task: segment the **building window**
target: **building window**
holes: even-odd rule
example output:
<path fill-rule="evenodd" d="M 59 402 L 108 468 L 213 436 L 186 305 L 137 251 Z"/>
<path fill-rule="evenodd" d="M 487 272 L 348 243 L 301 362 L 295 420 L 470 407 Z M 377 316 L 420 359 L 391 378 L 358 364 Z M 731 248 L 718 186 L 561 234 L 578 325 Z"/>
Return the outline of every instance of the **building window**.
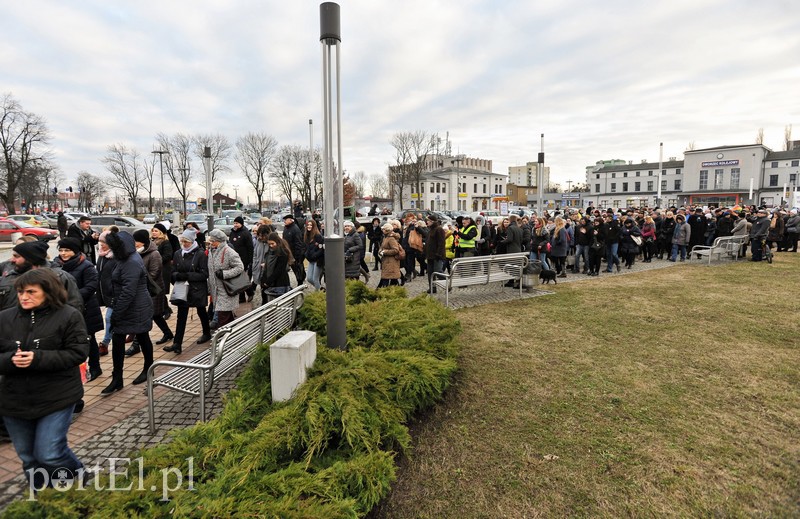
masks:
<path fill-rule="evenodd" d="M 611 183 L 610 185 L 610 189 L 612 193 L 616 192 L 616 183 Z"/>
<path fill-rule="evenodd" d="M 611 172 L 613 173 L 611 173 L 611 178 L 615 178 L 616 177 L 616 173 Z"/>
<path fill-rule="evenodd" d="M 789 183 L 795 186 L 796 186 L 797 182 L 797 174 L 790 174 L 789 177 Z"/>
<path fill-rule="evenodd" d="M 771 168 L 777 168 L 779 163 L 777 162 L 779 161 L 773 161 L 771 164 Z"/>
<path fill-rule="evenodd" d="M 653 176 L 653 171 L 649 171 L 648 177 L 649 176 Z"/>
<path fill-rule="evenodd" d="M 662 175 L 666 175 L 667 170 L 665 169 L 662 170 Z"/>
<path fill-rule="evenodd" d="M 732 168 L 731 170 L 730 189 L 738 189 L 740 181 L 740 168 Z"/>
<path fill-rule="evenodd" d="M 647 184 L 647 191 L 653 191 L 654 183 L 653 181 L 648 181 Z"/>
<path fill-rule="evenodd" d="M 600 192 L 600 184 L 595 184 L 595 192 L 598 193 Z"/>
<path fill-rule="evenodd" d="M 622 188 L 623 192 L 627 192 L 628 190 L 628 182 L 624 182 L 622 185 Z"/>
<path fill-rule="evenodd" d="M 791 161 L 791 167 L 796 167 L 800 166 L 800 160 L 795 160 Z"/>
<path fill-rule="evenodd" d="M 699 183 L 699 189 L 702 190 L 707 190 L 708 188 L 708 170 L 701 170 L 700 172 Z"/>
<path fill-rule="evenodd" d="M 714 189 L 723 189 L 723 180 L 724 174 L 722 169 L 717 169 L 716 168 L 715 173 Z"/>
<path fill-rule="evenodd" d="M 441 187 L 442 190 L 441 191 L 442 193 L 446 193 L 446 186 L 448 185 L 443 183 Z"/>
<path fill-rule="evenodd" d="M 628 177 L 628 172 L 624 172 L 623 175 L 623 177 Z"/>
<path fill-rule="evenodd" d="M 770 187 L 774 187 L 778 186 L 778 175 L 770 175 L 769 180 L 769 185 Z"/>
<path fill-rule="evenodd" d="M 677 191 L 681 190 L 681 180 L 679 179 L 675 179 L 674 182 L 674 189 Z"/>
<path fill-rule="evenodd" d="M 476 194 L 478 193 L 478 184 L 474 183 L 476 184 L 473 184 L 473 193 Z"/>
<path fill-rule="evenodd" d="M 439 193 L 441 192 L 441 183 L 436 183 L 436 192 Z"/>
<path fill-rule="evenodd" d="M 679 174 L 677 175 L 681 174 L 681 168 L 676 168 L 676 174 Z"/>
<path fill-rule="evenodd" d="M 639 177 L 640 175 L 640 171 L 636 171 L 635 174 L 636 177 Z"/>
<path fill-rule="evenodd" d="M 641 183 L 639 182 L 635 182 L 635 187 L 634 191 L 638 192 L 641 191 Z"/>
<path fill-rule="evenodd" d="M 486 194 L 487 192 L 487 187 L 485 183 L 483 185 L 483 193 Z"/>
<path fill-rule="evenodd" d="M 596 174 L 596 179 L 599 179 L 600 178 L 600 174 Z"/>
<path fill-rule="evenodd" d="M 663 191 L 667 189 L 667 180 L 662 180 L 661 183 L 661 190 Z"/>
<path fill-rule="evenodd" d="M 430 193 L 434 193 L 434 187 L 435 187 L 433 182 L 431 182 L 430 187 Z"/>

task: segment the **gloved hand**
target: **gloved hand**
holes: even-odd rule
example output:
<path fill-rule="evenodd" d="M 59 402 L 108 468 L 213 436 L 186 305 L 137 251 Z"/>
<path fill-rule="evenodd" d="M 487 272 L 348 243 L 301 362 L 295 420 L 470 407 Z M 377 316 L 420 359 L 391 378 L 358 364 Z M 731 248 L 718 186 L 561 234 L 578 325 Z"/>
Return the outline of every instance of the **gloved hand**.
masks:
<path fill-rule="evenodd" d="M 480 244 L 481 244 L 485 243 L 485 239 L 482 238 L 475 241 Z"/>
<path fill-rule="evenodd" d="M 215 274 L 218 279 L 222 279 L 224 278 L 222 269 L 217 271 L 215 271 Z"/>
<path fill-rule="evenodd" d="M 188 274 L 184 272 L 177 272 L 175 275 L 175 279 L 178 281 L 184 281 L 188 280 Z"/>

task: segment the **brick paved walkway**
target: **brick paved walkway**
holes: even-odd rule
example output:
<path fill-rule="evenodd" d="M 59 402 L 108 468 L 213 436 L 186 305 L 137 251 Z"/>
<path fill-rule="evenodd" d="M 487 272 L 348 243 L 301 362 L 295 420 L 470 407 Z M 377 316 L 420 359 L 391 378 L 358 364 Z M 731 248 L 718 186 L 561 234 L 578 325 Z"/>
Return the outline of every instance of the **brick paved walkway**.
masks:
<path fill-rule="evenodd" d="M 110 457 L 126 457 L 137 449 L 162 442 L 169 430 L 193 425 L 199 419 L 197 398 L 161 388 L 156 388 L 156 434 L 151 436 L 147 423 L 147 399 L 145 385 L 133 386 L 130 381 L 141 371 L 143 359 L 140 353 L 125 360 L 125 388 L 107 397 L 100 396 L 100 392 L 110 381 L 112 366 L 111 354 L 100 358 L 104 374 L 96 381 L 88 382 L 85 387 L 85 409 L 73 422 L 69 435 L 71 447 L 86 466 L 106 465 L 105 460 Z M 26 487 L 21 471 L 21 465 L 11 444 L 0 444 L 0 508 L 25 495 Z M 497 284 L 488 286 L 455 290 L 451 294 L 451 306 L 458 308 L 519 300 L 519 291 Z M 198 345 L 194 342 L 201 334 L 200 323 L 192 310 L 187 326 L 183 352 L 180 356 L 163 352 L 160 346 L 154 346 L 156 361 L 163 358 L 187 360 L 207 348 L 208 344 Z M 599 278 L 570 273 L 567 278 L 558 279 L 559 283 L 582 282 L 673 266 L 677 263 L 655 260 L 648 264 L 637 262 L 630 271 L 623 267 L 620 274 L 608 274 L 602 271 Z M 222 398 L 234 385 L 235 378 L 244 366 L 224 376 L 207 397 L 209 417 L 214 418 L 222 408 Z M 427 279 L 420 277 L 405 285 L 409 295 L 413 297 L 427 291 Z M 536 289 L 523 292 L 523 299 L 551 294 L 546 285 L 537 285 Z M 370 271 L 369 287 L 377 287 L 380 272 Z M 240 305 L 237 316 L 250 309 L 250 304 Z M 155 341 L 161 336 L 156 327 L 151 334 Z M 174 314 L 168 322 L 173 330 L 176 318 Z M 445 298 L 441 294 L 437 297 L 443 303 Z M 259 304 L 258 294 L 252 304 Z"/>

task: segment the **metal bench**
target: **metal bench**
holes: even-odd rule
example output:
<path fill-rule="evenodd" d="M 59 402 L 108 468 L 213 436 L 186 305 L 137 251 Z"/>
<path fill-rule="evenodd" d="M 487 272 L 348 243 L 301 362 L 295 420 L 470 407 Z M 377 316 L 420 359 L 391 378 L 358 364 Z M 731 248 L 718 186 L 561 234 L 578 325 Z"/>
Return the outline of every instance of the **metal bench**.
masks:
<path fill-rule="evenodd" d="M 745 236 L 725 236 L 716 238 L 711 246 L 695 245 L 690 252 L 690 260 L 693 254 L 708 258 L 708 265 L 710 265 L 714 255 L 721 260 L 723 256 L 733 259 L 738 259 L 739 253 L 746 238 Z"/>
<path fill-rule="evenodd" d="M 514 281 L 519 284 L 520 297 L 522 297 L 522 274 L 528 262 L 528 252 L 457 258 L 451 264 L 451 273 L 434 273 L 433 284 L 436 289 L 444 291 L 446 306 L 449 306 L 449 299 L 452 288 L 486 285 L 490 283 Z"/>
<path fill-rule="evenodd" d="M 287 293 L 240 317 L 216 331 L 209 348 L 186 362 L 163 360 L 157 361 L 149 368 L 147 389 L 148 395 L 149 422 L 151 433 L 155 433 L 154 400 L 154 386 L 163 386 L 181 392 L 199 397 L 200 411 L 200 421 L 206 421 L 205 396 L 212 388 L 215 381 L 249 358 L 260 344 L 268 343 L 284 331 L 291 329 L 297 312 L 304 302 L 304 291 L 307 285 L 301 285 Z M 156 370 L 163 367 L 173 367 L 169 371 L 157 376 Z"/>

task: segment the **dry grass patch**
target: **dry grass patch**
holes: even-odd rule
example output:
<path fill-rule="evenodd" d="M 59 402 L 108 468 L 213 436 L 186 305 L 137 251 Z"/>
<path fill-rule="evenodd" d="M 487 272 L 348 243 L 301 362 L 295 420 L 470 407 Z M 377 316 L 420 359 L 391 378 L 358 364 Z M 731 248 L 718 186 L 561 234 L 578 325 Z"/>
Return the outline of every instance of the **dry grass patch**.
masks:
<path fill-rule="evenodd" d="M 392 494 L 373 515 L 377 517 L 496 517 L 764 515 L 793 516 L 800 514 L 800 451 L 797 432 L 800 428 L 800 327 L 796 304 L 800 256 L 781 253 L 773 265 L 744 262 L 711 267 L 689 265 L 622 276 L 602 276 L 595 281 L 557 285 L 554 296 L 462 310 L 457 313 L 463 327 L 460 374 L 444 403 L 419 419 L 413 431 L 416 451 L 403 463 Z"/>

